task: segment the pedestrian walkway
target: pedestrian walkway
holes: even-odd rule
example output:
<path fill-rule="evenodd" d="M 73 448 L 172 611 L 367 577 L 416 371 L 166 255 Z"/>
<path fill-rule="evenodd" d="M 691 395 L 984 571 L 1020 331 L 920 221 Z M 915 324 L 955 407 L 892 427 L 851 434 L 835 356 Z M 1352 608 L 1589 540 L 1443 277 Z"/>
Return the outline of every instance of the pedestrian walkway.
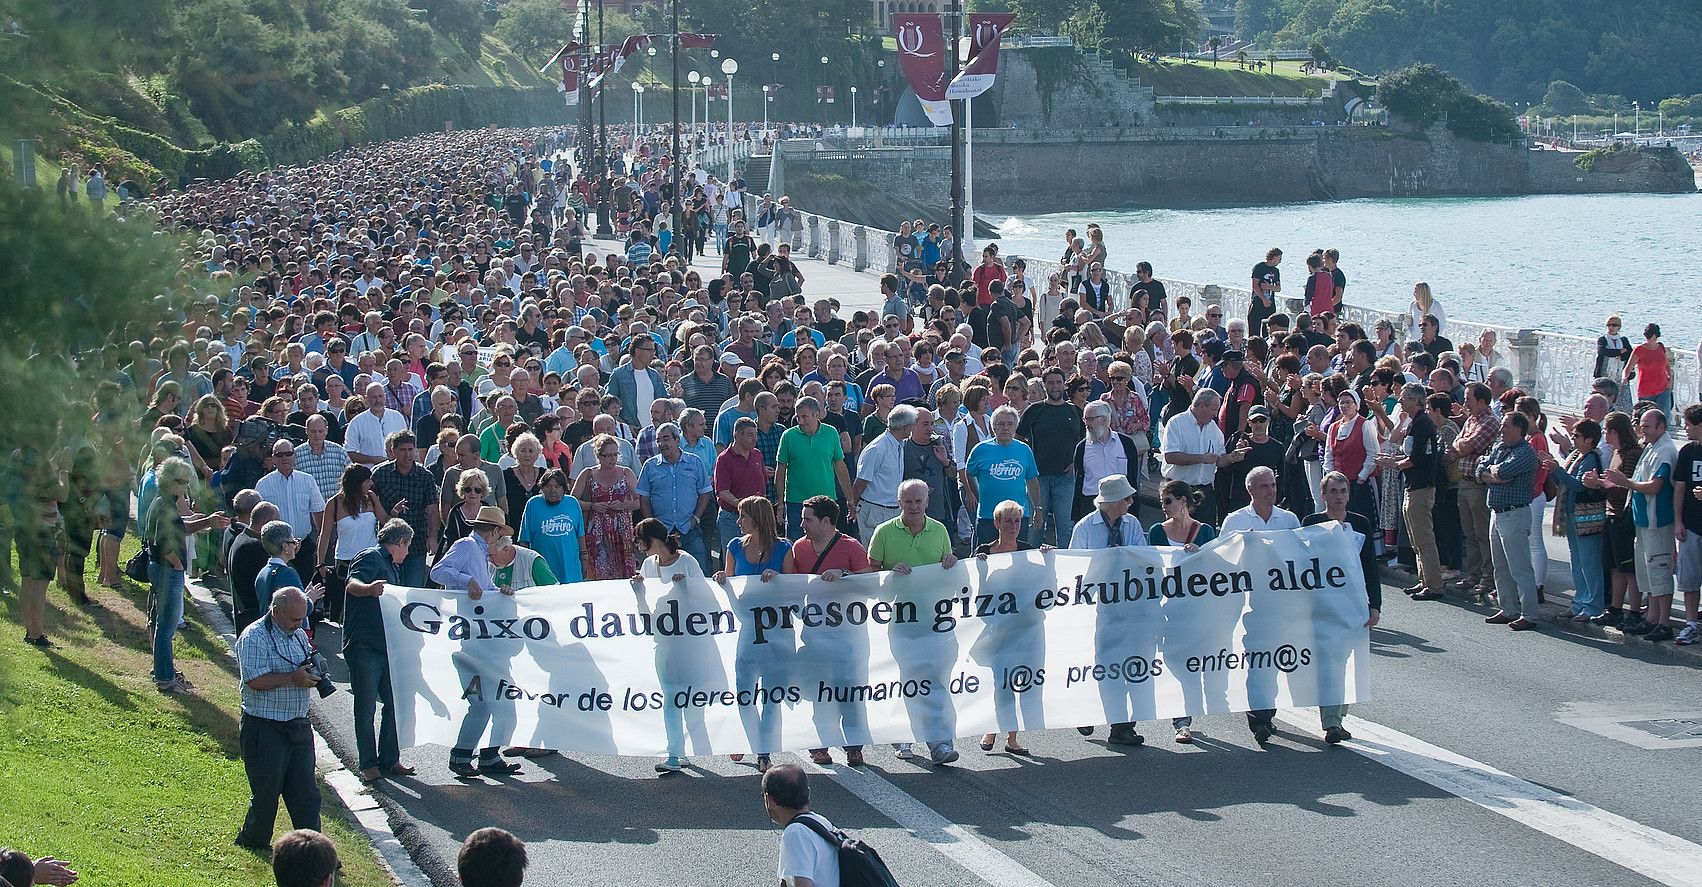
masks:
<path fill-rule="evenodd" d="M 807 257 L 795 252 L 792 257 L 805 277 L 803 289 L 808 300 L 820 298 L 836 298 L 840 304 L 840 317 L 848 319 L 853 311 L 879 308 L 882 303 L 879 286 L 879 276 L 871 271 L 856 272 L 846 263 L 828 263 L 824 259 Z M 707 255 L 695 257 L 690 266 L 706 278 L 721 272 L 721 259 L 712 248 Z M 615 241 L 607 239 L 592 239 L 592 247 L 599 252 L 606 252 L 617 248 Z"/>

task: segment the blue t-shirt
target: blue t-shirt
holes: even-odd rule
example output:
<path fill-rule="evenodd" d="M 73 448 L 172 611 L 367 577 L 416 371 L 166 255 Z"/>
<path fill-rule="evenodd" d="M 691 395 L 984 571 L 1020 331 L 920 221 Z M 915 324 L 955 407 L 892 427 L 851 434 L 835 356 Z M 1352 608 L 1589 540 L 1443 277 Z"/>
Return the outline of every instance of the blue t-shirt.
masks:
<path fill-rule="evenodd" d="M 731 575 L 740 576 L 754 576 L 762 574 L 766 570 L 781 571 L 787 554 L 792 544 L 784 538 L 777 538 L 771 548 L 768 559 L 761 563 L 753 563 L 746 559 L 742 537 L 735 537 L 727 545 L 732 561 Z"/>
<path fill-rule="evenodd" d="M 538 552 L 561 583 L 573 583 L 583 581 L 580 552 L 583 527 L 582 507 L 573 496 L 564 496 L 556 506 L 550 506 L 541 494 L 529 499 L 524 507 L 518 539 L 520 543 Z"/>
<path fill-rule="evenodd" d="M 1022 504 L 1026 516 L 1031 512 L 1026 483 L 1029 478 L 1039 478 L 1038 467 L 1032 449 L 1018 439 L 1002 445 L 995 440 L 983 440 L 972 449 L 966 468 L 977 484 L 979 497 L 978 518 L 991 519 L 996 505 L 1007 499 Z"/>

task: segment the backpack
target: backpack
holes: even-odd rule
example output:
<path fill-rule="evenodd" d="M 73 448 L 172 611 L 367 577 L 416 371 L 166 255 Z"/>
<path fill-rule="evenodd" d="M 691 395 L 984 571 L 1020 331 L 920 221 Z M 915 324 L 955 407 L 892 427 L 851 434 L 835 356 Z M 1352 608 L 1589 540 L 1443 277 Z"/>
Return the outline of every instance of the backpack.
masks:
<path fill-rule="evenodd" d="M 829 828 L 820 821 L 805 814 L 792 818 L 791 823 L 802 823 L 837 850 L 840 884 L 844 887 L 897 887 L 897 883 L 887 866 L 874 848 L 856 839 L 849 837 L 843 830 Z"/>

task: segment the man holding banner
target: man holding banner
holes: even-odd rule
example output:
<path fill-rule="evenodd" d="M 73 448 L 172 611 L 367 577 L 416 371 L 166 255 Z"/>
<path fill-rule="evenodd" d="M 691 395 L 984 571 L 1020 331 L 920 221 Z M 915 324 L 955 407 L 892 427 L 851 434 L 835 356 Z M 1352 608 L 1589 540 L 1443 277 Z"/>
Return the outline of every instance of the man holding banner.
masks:
<path fill-rule="evenodd" d="M 924 481 L 914 479 L 901 482 L 898 492 L 899 516 L 880 525 L 871 536 L 868 561 L 877 569 L 909 575 L 913 567 L 934 564 L 950 569 L 956 564 L 950 536 L 944 525 L 926 515 L 930 489 Z M 933 679 L 937 685 L 944 686 L 957 656 L 956 638 L 930 633 L 925 625 L 893 626 L 893 650 L 902 680 Z M 912 727 L 929 748 L 930 760 L 937 765 L 950 764 L 960 757 L 954 746 L 956 715 L 949 700 L 918 698 L 905 700 Z M 913 756 L 910 742 L 895 743 L 897 757 L 909 759 Z"/>
<path fill-rule="evenodd" d="M 1251 470 L 1245 479 L 1245 484 L 1251 503 L 1225 517 L 1222 529 L 1224 533 L 1243 531 L 1295 530 L 1301 527 L 1299 519 L 1292 513 L 1277 506 L 1278 487 L 1275 473 L 1268 466 L 1260 466 Z M 1275 733 L 1274 722 L 1275 709 L 1260 708 L 1247 711 L 1248 725 L 1259 745 L 1264 746 Z M 1249 679 L 1249 695 L 1254 690 Z"/>
<path fill-rule="evenodd" d="M 1074 550 L 1098 550 L 1145 544 L 1145 533 L 1138 519 L 1131 511 L 1137 493 L 1125 475 L 1113 475 L 1102 479 L 1095 500 L 1095 510 L 1077 522 L 1068 541 L 1068 548 Z M 1111 723 L 1107 739 L 1110 744 L 1140 746 L 1146 741 L 1137 731 L 1135 721 Z M 1091 735 L 1093 727 L 1079 727 L 1078 731 L 1085 735 Z M 1119 700 L 1108 703 L 1122 707 Z"/>

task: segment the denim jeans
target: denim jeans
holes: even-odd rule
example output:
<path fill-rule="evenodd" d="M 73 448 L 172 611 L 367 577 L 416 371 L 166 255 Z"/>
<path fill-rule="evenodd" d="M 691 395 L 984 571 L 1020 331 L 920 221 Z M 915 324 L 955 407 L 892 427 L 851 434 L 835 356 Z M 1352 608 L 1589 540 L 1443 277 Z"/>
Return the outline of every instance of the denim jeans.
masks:
<path fill-rule="evenodd" d="M 790 541 L 795 543 L 804 535 L 801 524 L 803 506 L 801 502 L 785 502 L 784 507 L 785 526 L 783 536 Z"/>
<path fill-rule="evenodd" d="M 741 536 L 736 513 L 717 508 L 716 522 L 720 537 L 719 544 L 718 558 L 724 558 L 727 545 L 732 540 Z M 699 564 L 707 569 L 706 564 Z M 727 569 L 724 563 L 721 568 Z"/>
<path fill-rule="evenodd" d="M 1045 510 L 1044 518 L 1033 527 L 1035 533 L 1032 543 L 1036 545 L 1047 544 L 1060 548 L 1067 547 L 1073 526 L 1069 519 L 1073 511 L 1074 498 L 1079 478 L 1075 474 L 1060 475 L 1043 475 L 1039 477 L 1040 499 L 1038 505 Z"/>
<path fill-rule="evenodd" d="M 1646 399 L 1654 403 L 1670 421 L 1672 414 L 1674 399 L 1673 389 L 1669 388 L 1666 390 L 1656 394 Z"/>
<path fill-rule="evenodd" d="M 1604 533 L 1580 536 L 1570 530 L 1567 537 L 1569 547 L 1574 590 L 1571 611 L 1574 615 L 1583 614 L 1591 616 L 1599 615 L 1605 607 L 1605 594 L 1603 560 Z"/>
<path fill-rule="evenodd" d="M 692 556 L 701 568 L 708 564 L 707 553 L 703 533 L 700 527 L 694 527 L 688 532 L 680 534 L 680 543 L 682 551 Z"/>
<path fill-rule="evenodd" d="M 398 566 L 399 579 L 403 586 L 421 588 L 430 587 L 429 577 L 425 554 L 422 550 L 419 554 L 411 553 Z"/>
<path fill-rule="evenodd" d="M 344 650 L 344 658 L 350 673 L 353 702 L 354 730 L 358 760 L 357 772 L 373 768 L 386 769 L 399 763 L 399 745 L 394 713 L 392 691 L 386 651 L 367 644 L 354 642 Z M 384 707 L 375 740 L 373 720 L 379 703 Z"/>
<path fill-rule="evenodd" d="M 170 568 L 161 560 L 152 565 L 152 596 L 154 601 L 153 652 L 153 675 L 155 682 L 172 681 L 176 673 L 173 656 L 173 641 L 184 611 L 185 572 Z"/>

